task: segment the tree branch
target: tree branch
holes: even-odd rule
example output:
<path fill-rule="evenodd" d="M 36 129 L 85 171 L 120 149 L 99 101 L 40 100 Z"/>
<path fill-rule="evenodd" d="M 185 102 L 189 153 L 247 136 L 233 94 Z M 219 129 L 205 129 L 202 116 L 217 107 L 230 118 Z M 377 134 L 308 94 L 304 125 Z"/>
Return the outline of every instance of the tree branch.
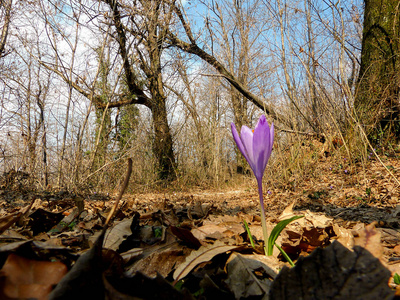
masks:
<path fill-rule="evenodd" d="M 40 60 L 38 60 L 41 65 L 60 76 L 65 82 L 73 88 L 79 93 L 89 99 L 91 99 L 96 107 L 103 109 L 107 107 L 110 108 L 120 107 L 131 104 L 139 104 L 147 106 L 151 106 L 146 95 L 145 99 L 141 98 L 137 98 L 125 99 L 128 97 L 124 94 L 120 94 L 114 95 L 118 98 L 123 99 L 118 101 L 109 102 L 109 104 L 103 102 L 103 99 L 98 95 L 93 94 L 91 97 L 91 92 L 85 90 L 79 85 L 75 82 L 70 80 L 59 70 L 51 67 L 46 63 Z"/>
<path fill-rule="evenodd" d="M 118 37 L 117 40 L 119 47 L 120 54 L 123 60 L 123 64 L 128 87 L 132 95 L 136 95 L 139 104 L 143 104 L 149 107 L 151 106 L 151 102 L 149 98 L 145 94 L 143 89 L 141 89 L 137 83 L 137 79 L 135 75 L 132 70 L 131 64 L 129 60 L 126 42 L 127 41 L 126 36 L 122 22 L 120 13 L 118 9 L 118 2 L 111 0 L 104 0 L 109 6 L 113 13 L 112 16 L 117 33 Z M 110 103 L 110 107 L 112 107 Z"/>
<path fill-rule="evenodd" d="M 175 46 L 183 51 L 196 55 L 211 65 L 232 85 L 244 96 L 259 108 L 263 110 L 274 119 L 278 120 L 286 124 L 288 123 L 283 116 L 277 113 L 271 106 L 267 104 L 257 96 L 249 91 L 246 87 L 241 84 L 238 79 L 234 76 L 213 56 L 209 54 L 198 46 L 196 43 L 188 43 L 180 39 L 170 31 L 168 33 L 168 38 L 171 45 Z"/>

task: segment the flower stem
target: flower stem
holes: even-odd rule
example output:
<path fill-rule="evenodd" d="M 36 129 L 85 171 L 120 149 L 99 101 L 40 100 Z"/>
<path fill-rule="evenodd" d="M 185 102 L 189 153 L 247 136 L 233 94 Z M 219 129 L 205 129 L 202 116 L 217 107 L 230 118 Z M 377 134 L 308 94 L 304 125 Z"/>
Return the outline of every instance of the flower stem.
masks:
<path fill-rule="evenodd" d="M 261 210 L 261 220 L 263 232 L 264 242 L 264 250 L 266 255 L 268 255 L 267 249 L 268 237 L 268 233 L 266 223 L 265 213 L 263 197 L 262 186 L 262 178 L 258 179 L 257 180 L 258 186 L 258 190 L 260 202 Z"/>

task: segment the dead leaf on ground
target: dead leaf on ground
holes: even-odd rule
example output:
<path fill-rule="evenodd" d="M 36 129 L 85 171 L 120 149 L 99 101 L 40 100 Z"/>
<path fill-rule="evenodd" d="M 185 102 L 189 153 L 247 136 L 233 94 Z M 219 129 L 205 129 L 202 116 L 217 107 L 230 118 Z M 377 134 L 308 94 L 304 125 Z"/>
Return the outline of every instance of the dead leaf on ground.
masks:
<path fill-rule="evenodd" d="M 261 255 L 242 255 L 238 253 L 233 253 L 229 258 L 226 265 L 227 274 L 228 278 L 225 281 L 231 291 L 235 296 L 236 299 L 246 299 L 250 297 L 258 297 L 269 293 L 269 290 L 273 280 L 277 275 L 279 269 L 270 266 L 271 264 L 275 266 L 279 264 L 278 260 L 274 257 L 270 256 L 263 256 L 263 261 L 253 258 L 261 258 Z"/>
<path fill-rule="evenodd" d="M 197 228 L 192 229 L 191 231 L 194 236 L 195 237 L 199 240 L 211 239 L 215 240 L 219 240 L 224 238 L 228 238 L 235 234 L 239 234 L 237 230 L 235 231 L 237 232 L 232 232 L 231 228 L 219 225 L 212 224 L 208 224 Z M 240 229 L 239 231 L 243 232 L 243 231 L 242 225 L 238 224 Z"/>
<path fill-rule="evenodd" d="M 52 229 L 51 228 L 59 223 L 63 218 L 64 217 L 62 213 L 56 213 L 45 210 L 41 208 L 40 208 L 35 211 L 29 215 L 30 220 L 28 226 L 30 226 L 33 232 L 33 235 L 36 235 L 42 232 L 47 232 Z"/>
<path fill-rule="evenodd" d="M 184 228 L 180 227 L 170 226 L 171 232 L 178 238 L 184 242 L 190 247 L 196 249 L 198 249 L 202 244 L 193 234 L 191 231 L 191 230 Z"/>
<path fill-rule="evenodd" d="M 317 213 L 307 210 L 304 212 L 300 212 L 297 214 L 304 215 L 304 218 L 302 218 L 295 221 L 301 225 L 299 226 L 306 227 L 324 228 L 330 226 L 331 226 L 333 222 L 333 218 L 327 217 L 325 214 L 321 213 Z"/>
<path fill-rule="evenodd" d="M 141 248 L 134 248 L 120 254 L 125 264 L 126 265 L 134 259 L 141 255 L 143 253 L 143 249 Z"/>
<path fill-rule="evenodd" d="M 125 239 L 132 234 L 131 228 L 132 220 L 130 219 L 126 219 L 117 223 L 106 231 L 105 240 L 103 247 L 108 249 L 117 250 Z"/>
<path fill-rule="evenodd" d="M 18 241 L 26 241 L 27 239 L 26 237 L 15 230 L 10 229 L 6 229 L 0 236 L 0 245 L 7 243 L 10 243 Z"/>
<path fill-rule="evenodd" d="M 264 239 L 263 234 L 261 223 L 260 224 L 256 223 L 258 224 L 249 224 L 249 228 L 252 236 L 256 238 L 258 240 L 262 240 Z M 271 232 L 272 231 L 276 224 L 273 224 L 269 222 L 267 222 L 267 232 Z"/>
<path fill-rule="evenodd" d="M 162 251 L 156 251 L 144 258 L 138 261 L 131 267 L 126 271 L 126 274 L 133 274 L 138 271 L 151 278 L 155 278 L 159 274 L 163 276 L 163 277 L 167 277 L 170 272 L 174 269 L 175 265 L 182 263 L 185 259 L 181 247 L 174 245 L 176 246 Z"/>
<path fill-rule="evenodd" d="M 352 249 L 354 246 L 354 237 L 351 231 L 352 230 L 347 229 L 336 224 L 333 224 L 333 230 L 335 233 L 337 237 L 336 240 L 349 249 Z"/>
<path fill-rule="evenodd" d="M 234 246 L 216 242 L 212 245 L 200 247 L 198 250 L 194 251 L 187 257 L 185 261 L 178 266 L 173 275 L 174 281 L 178 281 L 183 278 L 194 268 L 199 264 L 205 262 L 210 261 L 214 256 L 242 247 L 240 246 Z"/>
<path fill-rule="evenodd" d="M 30 298 L 43 299 L 47 299 L 49 293 L 51 292 L 53 285 L 57 284 L 67 272 L 67 268 L 62 262 L 52 262 L 31 260 L 11 253 L 8 257 L 3 267 L 0 271 L 0 299 L 7 299 L 11 298 L 16 299 L 26 299 Z"/>
<path fill-rule="evenodd" d="M 0 234 L 1 234 L 16 222 L 19 220 L 22 215 L 22 212 L 17 212 L 10 215 L 5 216 L 0 218 Z"/>
<path fill-rule="evenodd" d="M 375 228 L 380 232 L 381 236 L 381 240 L 386 246 L 390 247 L 394 247 L 398 245 L 400 245 L 400 234 L 399 229 L 383 228 Z"/>
<path fill-rule="evenodd" d="M 282 238 L 282 242 L 281 247 L 289 254 L 298 255 L 303 252 L 310 253 L 319 247 L 323 247 L 329 245 L 331 240 L 331 237 L 335 235 L 332 226 L 324 228 L 317 228 L 313 227 L 307 228 L 300 228 L 297 230 L 291 230 L 287 229 L 283 231 Z"/>
<path fill-rule="evenodd" d="M 375 224 L 377 223 L 372 223 L 368 225 L 364 228 L 365 229 L 359 231 L 357 237 L 355 237 L 355 245 L 360 246 L 366 249 L 373 255 L 380 260 L 383 256 L 383 247 L 381 243 L 381 234 L 377 229 L 376 231 Z"/>
<path fill-rule="evenodd" d="M 54 245 L 54 239 L 49 240 L 44 242 L 40 241 L 28 240 L 9 243 L 4 245 L 0 247 L 0 261 L 4 262 L 7 258 L 9 254 L 13 253 L 18 255 L 24 257 L 32 259 L 37 259 L 43 261 L 59 261 L 63 263 L 69 267 L 76 261 L 77 255 L 70 249 L 66 247 L 62 246 Z"/>
<path fill-rule="evenodd" d="M 296 216 L 294 215 L 298 215 L 293 212 L 293 208 L 297 201 L 298 200 L 294 200 L 289 206 L 287 206 L 278 218 L 279 222 L 280 221 L 287 219 L 291 219 L 289 218 Z"/>
<path fill-rule="evenodd" d="M 287 207 L 281 217 L 284 218 L 294 215 L 304 215 L 304 218 L 299 219 L 287 226 L 282 235 L 283 240 L 282 244 L 282 248 L 287 252 L 294 255 L 297 255 L 303 252 L 310 253 L 318 247 L 324 247 L 330 244 L 333 240 L 337 240 L 350 249 L 354 246 L 354 241 L 352 232 L 334 223 L 332 218 L 326 216 L 320 213 L 315 213 L 308 210 L 304 212 L 291 212 L 293 208 L 294 202 L 289 206 Z"/>

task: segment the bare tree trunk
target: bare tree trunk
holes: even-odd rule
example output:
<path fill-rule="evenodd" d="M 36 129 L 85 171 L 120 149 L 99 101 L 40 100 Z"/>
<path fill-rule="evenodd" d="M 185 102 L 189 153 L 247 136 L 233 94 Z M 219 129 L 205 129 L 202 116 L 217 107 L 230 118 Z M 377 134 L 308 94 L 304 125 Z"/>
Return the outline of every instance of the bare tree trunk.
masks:
<path fill-rule="evenodd" d="M 1 1 L 0 2 L 0 8 L 4 9 L 4 19 L 0 37 L 0 57 L 4 56 L 5 54 L 5 48 L 7 40 L 9 27 L 11 22 L 11 16 L 12 0 L 3 0 Z"/>
<path fill-rule="evenodd" d="M 308 79 L 309 95 L 311 102 L 312 122 L 317 134 L 319 134 L 321 129 L 319 124 L 320 114 L 317 96 L 315 84 L 316 84 L 316 68 L 318 63 L 315 57 L 315 44 L 312 24 L 311 19 L 311 0 L 306 0 L 305 3 L 306 20 L 307 26 L 307 32 L 308 54 L 307 65 L 308 69 L 307 74 Z"/>
<path fill-rule="evenodd" d="M 44 111 L 45 107 L 44 104 L 44 100 L 40 98 L 40 92 L 37 96 L 37 105 L 39 108 L 39 122 L 42 126 L 42 152 L 43 172 L 43 181 L 44 187 L 47 187 L 49 183 L 48 173 L 47 154 L 47 145 L 46 126 L 44 116 Z"/>
<path fill-rule="evenodd" d="M 158 168 L 157 173 L 159 174 L 159 178 L 163 180 L 171 180 L 175 179 L 175 161 L 174 157 L 173 148 L 172 137 L 170 133 L 170 129 L 168 124 L 165 103 L 165 98 L 161 98 L 162 96 L 160 94 L 158 100 L 153 94 L 153 99 L 155 99 L 154 107 L 153 105 L 152 110 L 152 114 L 154 134 L 153 149 L 154 154 L 158 164 Z"/>
<path fill-rule="evenodd" d="M 34 97 L 32 89 L 32 63 L 29 63 L 28 68 L 29 68 L 28 75 L 28 82 L 26 88 L 26 93 L 27 91 L 25 102 L 26 100 L 26 130 L 23 130 L 23 136 L 24 136 L 29 158 L 29 165 L 28 165 L 30 177 L 30 184 L 33 184 L 33 177 L 35 174 L 36 163 L 37 163 L 36 145 L 39 132 L 38 132 L 40 125 L 35 124 L 34 120 L 35 118 L 33 114 L 32 115 L 33 110 L 32 103 L 32 97 Z M 37 97 L 41 97 L 40 96 L 41 91 L 39 89 Z"/>
<path fill-rule="evenodd" d="M 361 58 L 361 63 L 358 81 L 358 90 L 354 105 L 360 120 L 365 126 L 367 131 L 374 142 L 380 142 L 380 135 L 381 131 L 385 132 L 386 137 L 400 139 L 400 107 L 399 103 L 400 69 L 400 2 L 397 0 L 365 0 L 363 32 Z"/>

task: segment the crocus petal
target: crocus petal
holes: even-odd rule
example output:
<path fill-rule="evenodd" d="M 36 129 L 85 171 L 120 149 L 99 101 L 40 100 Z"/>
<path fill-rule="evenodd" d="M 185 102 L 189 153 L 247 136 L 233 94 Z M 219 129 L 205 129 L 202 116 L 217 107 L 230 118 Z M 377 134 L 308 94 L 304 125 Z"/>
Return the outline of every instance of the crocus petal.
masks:
<path fill-rule="evenodd" d="M 258 121 L 257 122 L 257 123 L 254 130 L 260 126 L 260 123 L 263 124 L 265 123 L 266 119 L 265 115 L 261 115 Z"/>
<path fill-rule="evenodd" d="M 270 129 L 270 145 L 268 155 L 268 159 L 266 160 L 268 160 L 271 154 L 273 146 L 274 138 L 274 125 L 272 122 Z"/>
<path fill-rule="evenodd" d="M 271 127 L 268 126 L 268 122 L 267 121 L 268 133 L 269 131 L 268 138 L 267 138 L 269 142 L 265 143 L 269 145 L 267 145 L 266 150 L 264 153 L 263 160 L 266 166 L 267 163 L 270 157 L 272 150 L 274 138 L 274 128 L 272 123 Z M 264 168 L 265 170 L 265 167 Z"/>
<path fill-rule="evenodd" d="M 241 139 L 247 154 L 248 158 L 246 158 L 252 169 L 254 173 L 255 171 L 255 159 L 253 145 L 253 131 L 248 127 L 244 125 L 243 125 L 241 129 L 241 133 L 240 137 Z"/>
<path fill-rule="evenodd" d="M 253 147 L 254 155 L 256 166 L 256 177 L 262 178 L 263 174 L 269 158 L 271 145 L 270 130 L 268 123 L 264 115 L 263 114 L 260 118 L 254 131 L 253 142 Z"/>
<path fill-rule="evenodd" d="M 248 156 L 246 150 L 238 133 L 236 127 L 234 123 L 232 121 L 231 126 L 232 134 L 235 141 L 240 151 L 247 161 L 249 161 L 249 157 Z"/>

